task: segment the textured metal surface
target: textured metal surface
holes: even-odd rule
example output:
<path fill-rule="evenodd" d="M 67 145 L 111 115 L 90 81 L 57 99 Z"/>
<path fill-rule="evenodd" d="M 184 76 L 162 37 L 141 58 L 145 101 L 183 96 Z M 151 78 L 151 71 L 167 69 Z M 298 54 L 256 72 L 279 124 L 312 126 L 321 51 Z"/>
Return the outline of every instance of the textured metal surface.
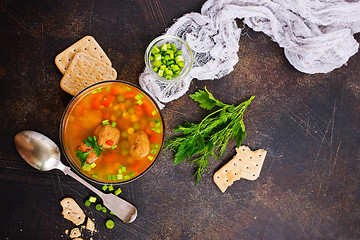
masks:
<path fill-rule="evenodd" d="M 138 84 L 138 77 L 144 67 L 143 56 L 148 43 L 163 32 L 177 18 L 188 12 L 199 12 L 203 1 L 2 1 L 0 5 L 0 82 L 1 86 L 0 129 L 0 203 L 1 239 L 68 239 L 64 232 L 74 226 L 61 215 L 60 200 L 67 196 L 73 197 L 95 222 L 98 230 L 93 239 L 360 239 L 359 149 L 360 139 L 359 123 L 360 119 L 360 55 L 356 54 L 349 60 L 348 64 L 327 74 L 308 75 L 298 72 L 287 62 L 282 49 L 265 35 L 246 28 L 240 40 L 239 61 L 233 72 L 218 81 L 193 81 L 188 94 L 168 104 L 163 113 L 168 137 L 173 129 L 187 121 L 198 121 L 207 114 L 190 100 L 188 95 L 205 86 L 219 99 L 228 103 L 237 104 L 252 95 L 257 96 L 246 111 L 245 123 L 249 137 L 243 143 L 254 149 L 263 148 L 268 151 L 260 177 L 254 182 L 244 180 L 236 181 L 223 195 L 212 181 L 212 173 L 234 156 L 235 142 L 230 143 L 224 157 L 218 162 L 214 161 L 198 186 L 194 186 L 194 167 L 188 164 L 172 165 L 173 154 L 165 150 L 156 164 L 146 175 L 134 182 L 123 186 L 121 196 L 138 207 L 139 216 L 133 224 L 125 224 L 108 214 L 84 206 L 84 202 L 92 193 L 72 179 L 58 171 L 40 172 L 27 165 L 16 152 L 12 137 L 21 130 L 30 129 L 43 133 L 59 144 L 58 130 L 62 112 L 72 97 L 60 89 L 59 84 L 62 75 L 54 63 L 55 55 L 85 35 L 93 35 L 108 55 L 118 73 L 119 79 Z M 115 219 L 115 227 L 111 230 L 106 229 L 105 220 L 109 218 Z"/>

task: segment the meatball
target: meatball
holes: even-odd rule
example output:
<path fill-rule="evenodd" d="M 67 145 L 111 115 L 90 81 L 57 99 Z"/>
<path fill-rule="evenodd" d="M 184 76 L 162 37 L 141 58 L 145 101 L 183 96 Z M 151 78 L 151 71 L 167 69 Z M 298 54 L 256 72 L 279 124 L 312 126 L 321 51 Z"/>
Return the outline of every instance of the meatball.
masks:
<path fill-rule="evenodd" d="M 150 142 L 148 137 L 145 132 L 141 131 L 138 131 L 134 133 L 130 135 L 129 134 L 128 140 L 129 138 L 129 151 L 130 155 L 134 158 L 140 158 L 144 157 L 149 154 L 150 150 Z"/>
<path fill-rule="evenodd" d="M 103 147 L 104 149 L 108 149 L 117 144 L 120 138 L 120 131 L 119 129 L 108 124 L 103 126 L 98 127 L 95 131 L 95 135 L 99 136 L 98 137 L 97 141 L 98 145 Z"/>
<path fill-rule="evenodd" d="M 92 152 L 93 148 L 88 146 L 83 142 L 81 142 L 80 146 L 79 144 L 78 150 L 81 150 L 79 151 L 86 153 L 84 152 L 89 152 L 88 157 L 87 155 L 86 161 L 88 164 L 92 164 L 94 162 L 98 159 L 98 157 L 94 151 L 93 150 Z"/>

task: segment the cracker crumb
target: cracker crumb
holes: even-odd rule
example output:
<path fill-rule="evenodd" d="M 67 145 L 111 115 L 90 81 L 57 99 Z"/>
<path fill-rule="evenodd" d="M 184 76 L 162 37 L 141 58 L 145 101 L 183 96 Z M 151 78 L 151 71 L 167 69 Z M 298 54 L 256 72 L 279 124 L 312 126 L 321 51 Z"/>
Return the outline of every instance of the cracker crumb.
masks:
<path fill-rule="evenodd" d="M 88 217 L 86 225 L 86 229 L 88 229 L 92 234 L 95 230 L 95 226 L 94 221 L 93 221 Z"/>
<path fill-rule="evenodd" d="M 64 198 L 60 203 L 63 208 L 62 215 L 63 213 L 64 218 L 69 220 L 73 222 L 75 225 L 79 225 L 83 223 L 85 219 L 85 215 L 83 211 L 75 201 L 71 198 Z"/>
<path fill-rule="evenodd" d="M 80 232 L 79 228 L 75 228 L 71 230 L 70 234 L 70 238 L 77 238 L 81 236 L 81 232 Z"/>

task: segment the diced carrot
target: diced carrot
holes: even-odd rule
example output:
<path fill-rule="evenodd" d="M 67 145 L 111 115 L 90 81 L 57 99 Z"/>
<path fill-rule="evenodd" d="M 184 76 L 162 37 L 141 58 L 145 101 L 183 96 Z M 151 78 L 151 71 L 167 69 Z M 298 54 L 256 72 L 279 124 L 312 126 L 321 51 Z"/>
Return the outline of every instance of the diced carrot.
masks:
<path fill-rule="evenodd" d="M 145 132 L 147 135 L 151 135 L 153 131 L 152 131 L 150 127 L 146 127 L 148 128 L 145 128 Z"/>
<path fill-rule="evenodd" d="M 126 111 L 126 107 L 125 103 L 121 102 L 120 104 L 119 102 L 119 106 L 120 110 L 124 111 L 122 112 Z"/>
<path fill-rule="evenodd" d="M 133 171 L 133 172 L 137 172 L 140 166 L 140 163 L 142 162 L 138 161 L 131 167 Z"/>
<path fill-rule="evenodd" d="M 101 104 L 102 105 L 106 107 L 110 107 L 108 106 L 115 100 L 115 96 L 111 95 L 108 95 Z"/>
<path fill-rule="evenodd" d="M 145 102 L 144 101 L 142 105 L 141 105 L 145 111 L 148 116 L 153 117 L 152 112 L 154 110 L 150 105 L 149 103 Z"/>
<path fill-rule="evenodd" d="M 101 94 L 93 94 L 95 95 L 92 101 L 91 102 L 91 106 L 95 109 L 99 109 L 102 101 L 103 101 L 103 95 Z"/>
<path fill-rule="evenodd" d="M 124 90 L 122 88 L 118 87 L 112 87 L 110 91 L 112 95 L 116 95 L 124 92 Z"/>
<path fill-rule="evenodd" d="M 76 107 L 75 111 L 76 111 L 75 115 L 80 116 L 84 115 L 85 110 L 86 108 L 85 104 L 78 104 Z"/>
<path fill-rule="evenodd" d="M 159 142 L 159 134 L 155 132 L 152 132 L 151 134 L 150 141 L 154 143 L 157 142 Z"/>
<path fill-rule="evenodd" d="M 124 95 L 125 98 L 127 99 L 131 98 L 135 98 L 136 94 L 137 93 L 131 92 L 126 92 Z"/>
<path fill-rule="evenodd" d="M 109 111 L 104 111 L 103 114 L 103 120 L 109 120 L 111 117 L 111 112 Z"/>
<path fill-rule="evenodd" d="M 135 105 L 134 109 L 135 107 L 135 112 L 138 117 L 144 116 L 143 115 L 144 113 L 142 108 L 138 105 Z"/>

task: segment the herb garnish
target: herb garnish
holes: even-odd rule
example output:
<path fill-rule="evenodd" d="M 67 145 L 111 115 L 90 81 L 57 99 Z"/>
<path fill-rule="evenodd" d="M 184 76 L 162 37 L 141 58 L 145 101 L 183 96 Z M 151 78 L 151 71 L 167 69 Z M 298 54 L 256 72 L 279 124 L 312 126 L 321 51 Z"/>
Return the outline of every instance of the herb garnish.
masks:
<path fill-rule="evenodd" d="M 198 124 L 186 122 L 184 126 L 180 126 L 172 132 L 181 132 L 182 134 L 166 141 L 165 146 L 172 151 L 176 152 L 174 161 L 174 165 L 185 161 L 196 164 L 196 185 L 202 180 L 202 174 L 210 165 L 208 158 L 211 156 L 217 159 L 223 155 L 227 144 L 231 138 L 235 139 L 238 148 L 246 137 L 245 126 L 243 120 L 243 116 L 244 112 L 250 103 L 254 96 L 251 96 L 250 99 L 236 106 L 222 103 L 221 101 L 215 99 L 214 97 L 205 87 L 205 91 L 201 90 L 189 96 L 195 101 L 198 102 L 200 107 L 210 110 L 216 106 L 221 108 L 209 114 Z M 190 159 L 195 156 L 198 157 L 194 159 Z"/>
<path fill-rule="evenodd" d="M 101 155 L 102 151 L 103 151 L 102 146 L 98 146 L 97 141 L 95 136 L 91 137 L 90 135 L 87 139 L 88 140 L 83 140 L 84 144 L 89 147 L 90 147 L 94 148 L 90 151 L 88 152 L 82 152 L 79 150 L 76 151 L 76 155 L 79 160 L 80 160 L 82 168 L 83 167 L 85 166 L 86 160 L 88 156 L 91 151 L 94 151 L 98 157 Z"/>

